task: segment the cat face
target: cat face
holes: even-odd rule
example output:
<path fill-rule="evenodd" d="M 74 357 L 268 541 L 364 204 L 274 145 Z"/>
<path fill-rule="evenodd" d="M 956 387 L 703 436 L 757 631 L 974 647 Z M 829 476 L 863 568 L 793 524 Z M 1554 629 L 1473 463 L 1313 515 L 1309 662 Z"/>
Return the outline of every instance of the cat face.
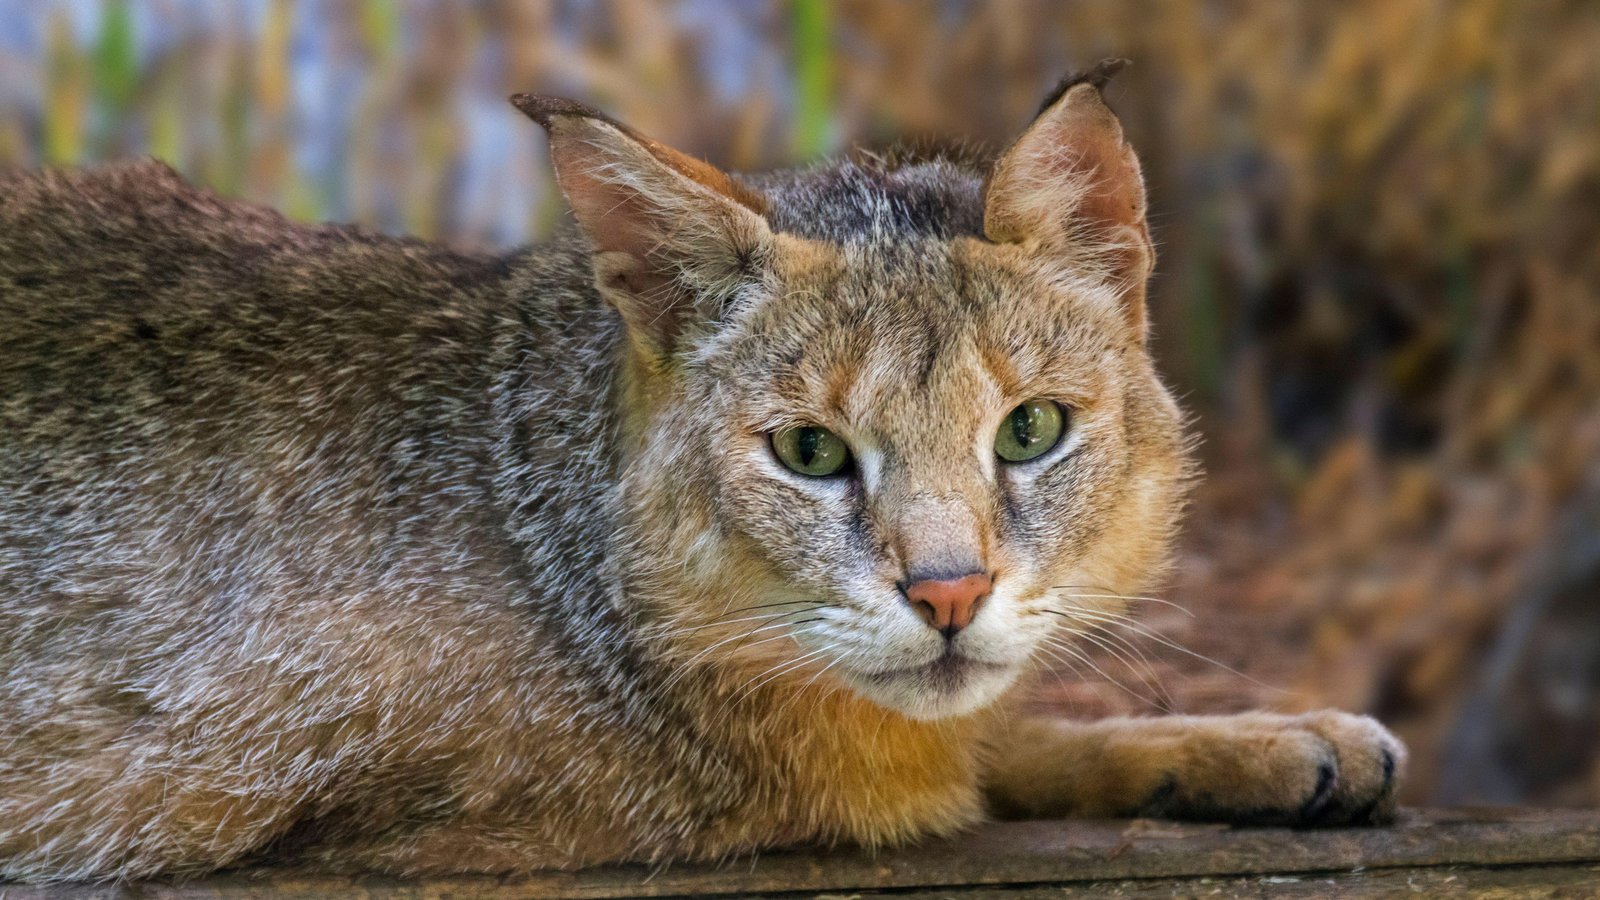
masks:
<path fill-rule="evenodd" d="M 986 174 L 938 162 L 875 170 L 843 165 L 750 187 L 590 113 L 547 101 L 526 100 L 550 131 L 558 177 L 595 249 L 596 284 L 629 326 L 621 407 L 632 442 L 623 483 L 633 597 L 688 658 L 746 667 L 750 687 L 774 679 L 826 679 L 909 716 L 928 718 L 966 713 L 994 699 L 1031 664 L 1071 651 L 1070 634 L 1100 625 L 1160 566 L 1178 508 L 1184 466 L 1179 412 L 1155 375 L 1146 349 L 1142 290 L 1150 259 L 1139 171 L 1094 83 L 1070 86 Z"/>
<path fill-rule="evenodd" d="M 692 370 L 683 415 L 696 421 L 706 489 L 722 534 L 720 553 L 758 559 L 772 597 L 794 601 L 760 622 L 793 637 L 797 647 L 863 695 L 914 716 L 961 713 L 995 697 L 1062 632 L 1095 622 L 1155 567 L 1174 512 L 1180 423 L 1114 290 L 1042 269 L 1017 249 L 966 238 L 835 248 L 812 253 L 706 343 Z M 931 626 L 908 599 L 905 586 L 926 577 L 959 577 L 978 571 L 993 581 L 965 627 L 950 633 Z M 844 445 L 849 459 L 832 474 L 807 474 L 786 463 L 774 439 L 794 429 L 823 429 Z M 1042 401 L 1060 410 L 1060 435 L 1048 428 L 1033 457 L 1013 461 L 1017 408 Z"/>

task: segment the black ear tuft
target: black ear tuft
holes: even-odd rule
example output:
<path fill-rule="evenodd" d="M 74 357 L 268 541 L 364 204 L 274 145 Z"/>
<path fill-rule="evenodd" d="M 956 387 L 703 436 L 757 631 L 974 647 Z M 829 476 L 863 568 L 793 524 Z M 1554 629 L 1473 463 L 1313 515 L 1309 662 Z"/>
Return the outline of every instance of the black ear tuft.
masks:
<path fill-rule="evenodd" d="M 1098 91 L 1102 91 L 1106 83 L 1132 61 L 1125 58 L 1104 59 L 1088 70 L 1069 74 L 1062 78 L 1043 101 L 1036 115 L 1041 114 L 1057 102 L 1070 89 L 1081 84 L 1090 84 Z"/>
<path fill-rule="evenodd" d="M 569 116 L 599 120 L 620 128 L 623 127 L 610 117 L 600 111 L 581 103 L 563 98 L 525 93 L 520 93 L 509 96 L 509 102 L 544 128 L 549 129 L 553 118 L 560 116 Z"/>

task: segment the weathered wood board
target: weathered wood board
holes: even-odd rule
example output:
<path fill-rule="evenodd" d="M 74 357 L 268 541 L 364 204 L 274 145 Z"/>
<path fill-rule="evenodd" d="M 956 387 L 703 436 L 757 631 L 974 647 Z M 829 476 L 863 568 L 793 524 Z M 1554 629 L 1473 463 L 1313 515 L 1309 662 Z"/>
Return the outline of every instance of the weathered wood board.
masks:
<path fill-rule="evenodd" d="M 1006 898 L 1227 896 L 1354 897 L 1411 894 L 1427 896 L 1600 897 L 1600 810 L 1410 810 L 1399 824 L 1388 828 L 1323 830 L 1243 829 L 1149 821 L 1115 822 L 1049 821 L 993 824 L 956 839 L 872 854 L 856 850 L 774 853 L 721 866 L 673 866 L 656 872 L 642 867 L 615 867 L 518 879 L 456 878 L 408 881 L 379 878 L 342 878 L 272 870 L 246 871 L 190 882 L 117 885 L 0 886 L 0 900 L 82 900 L 137 897 L 185 900 L 351 896 L 383 900 L 509 900 L 552 898 L 823 896 L 837 899 L 889 890 L 899 897 Z"/>

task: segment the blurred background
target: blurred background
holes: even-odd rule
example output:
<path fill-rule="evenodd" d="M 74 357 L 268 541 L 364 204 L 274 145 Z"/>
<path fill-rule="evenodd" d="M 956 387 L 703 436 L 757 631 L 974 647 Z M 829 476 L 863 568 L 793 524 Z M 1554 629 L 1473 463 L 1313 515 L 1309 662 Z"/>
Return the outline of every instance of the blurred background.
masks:
<path fill-rule="evenodd" d="M 1160 259 L 1152 293 L 1156 352 L 1195 418 L 1205 464 L 1173 578 L 1145 606 L 1142 626 L 1106 634 L 1090 665 L 1045 681 L 1038 704 L 1073 715 L 1336 706 L 1381 715 L 1414 749 L 1409 802 L 1600 805 L 1600 3 L 1391 1 L 1320 4 L 1207 2 L 609 2 L 64 2 L 12 0 L 0 8 L 0 165 L 64 165 L 151 154 L 222 193 L 272 205 L 297 218 L 342 220 L 479 247 L 507 247 L 546 235 L 562 218 L 538 129 L 506 105 L 506 94 L 525 89 L 581 98 L 670 143 L 732 169 L 761 170 L 904 134 L 1004 145 L 1059 75 L 1111 55 L 1135 60 L 1108 91 L 1145 163 Z"/>

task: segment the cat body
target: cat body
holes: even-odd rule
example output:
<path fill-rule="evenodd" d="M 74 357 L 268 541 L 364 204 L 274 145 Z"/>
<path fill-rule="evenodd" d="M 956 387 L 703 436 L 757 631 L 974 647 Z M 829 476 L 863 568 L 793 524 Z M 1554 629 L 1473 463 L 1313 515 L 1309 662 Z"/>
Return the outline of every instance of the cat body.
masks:
<path fill-rule="evenodd" d="M 1136 164 L 1098 93 L 1105 70 L 1065 83 L 1019 143 L 989 167 L 946 158 L 853 162 L 745 179 L 723 174 L 573 103 L 517 98 L 551 133 L 553 162 L 578 224 L 551 243 L 498 258 L 286 219 L 194 188 L 157 163 L 0 177 L 0 854 L 0 877 L 39 880 L 189 874 L 260 859 L 294 858 L 341 870 L 514 872 L 622 860 L 709 859 L 792 843 L 893 843 L 960 830 L 989 814 L 1165 814 L 1283 822 L 1368 821 L 1389 813 L 1403 751 L 1375 722 L 1339 714 L 1056 724 L 1006 714 L 1011 687 L 1059 640 L 1105 621 L 1162 567 L 1188 472 L 1180 415 L 1144 351 L 1143 283 L 1152 261 Z M 1010 409 L 1042 395 L 1067 423 L 1044 455 L 1012 465 L 990 451 Z M 849 470 L 820 478 L 789 470 L 773 448 L 796 429 L 849 443 Z"/>

